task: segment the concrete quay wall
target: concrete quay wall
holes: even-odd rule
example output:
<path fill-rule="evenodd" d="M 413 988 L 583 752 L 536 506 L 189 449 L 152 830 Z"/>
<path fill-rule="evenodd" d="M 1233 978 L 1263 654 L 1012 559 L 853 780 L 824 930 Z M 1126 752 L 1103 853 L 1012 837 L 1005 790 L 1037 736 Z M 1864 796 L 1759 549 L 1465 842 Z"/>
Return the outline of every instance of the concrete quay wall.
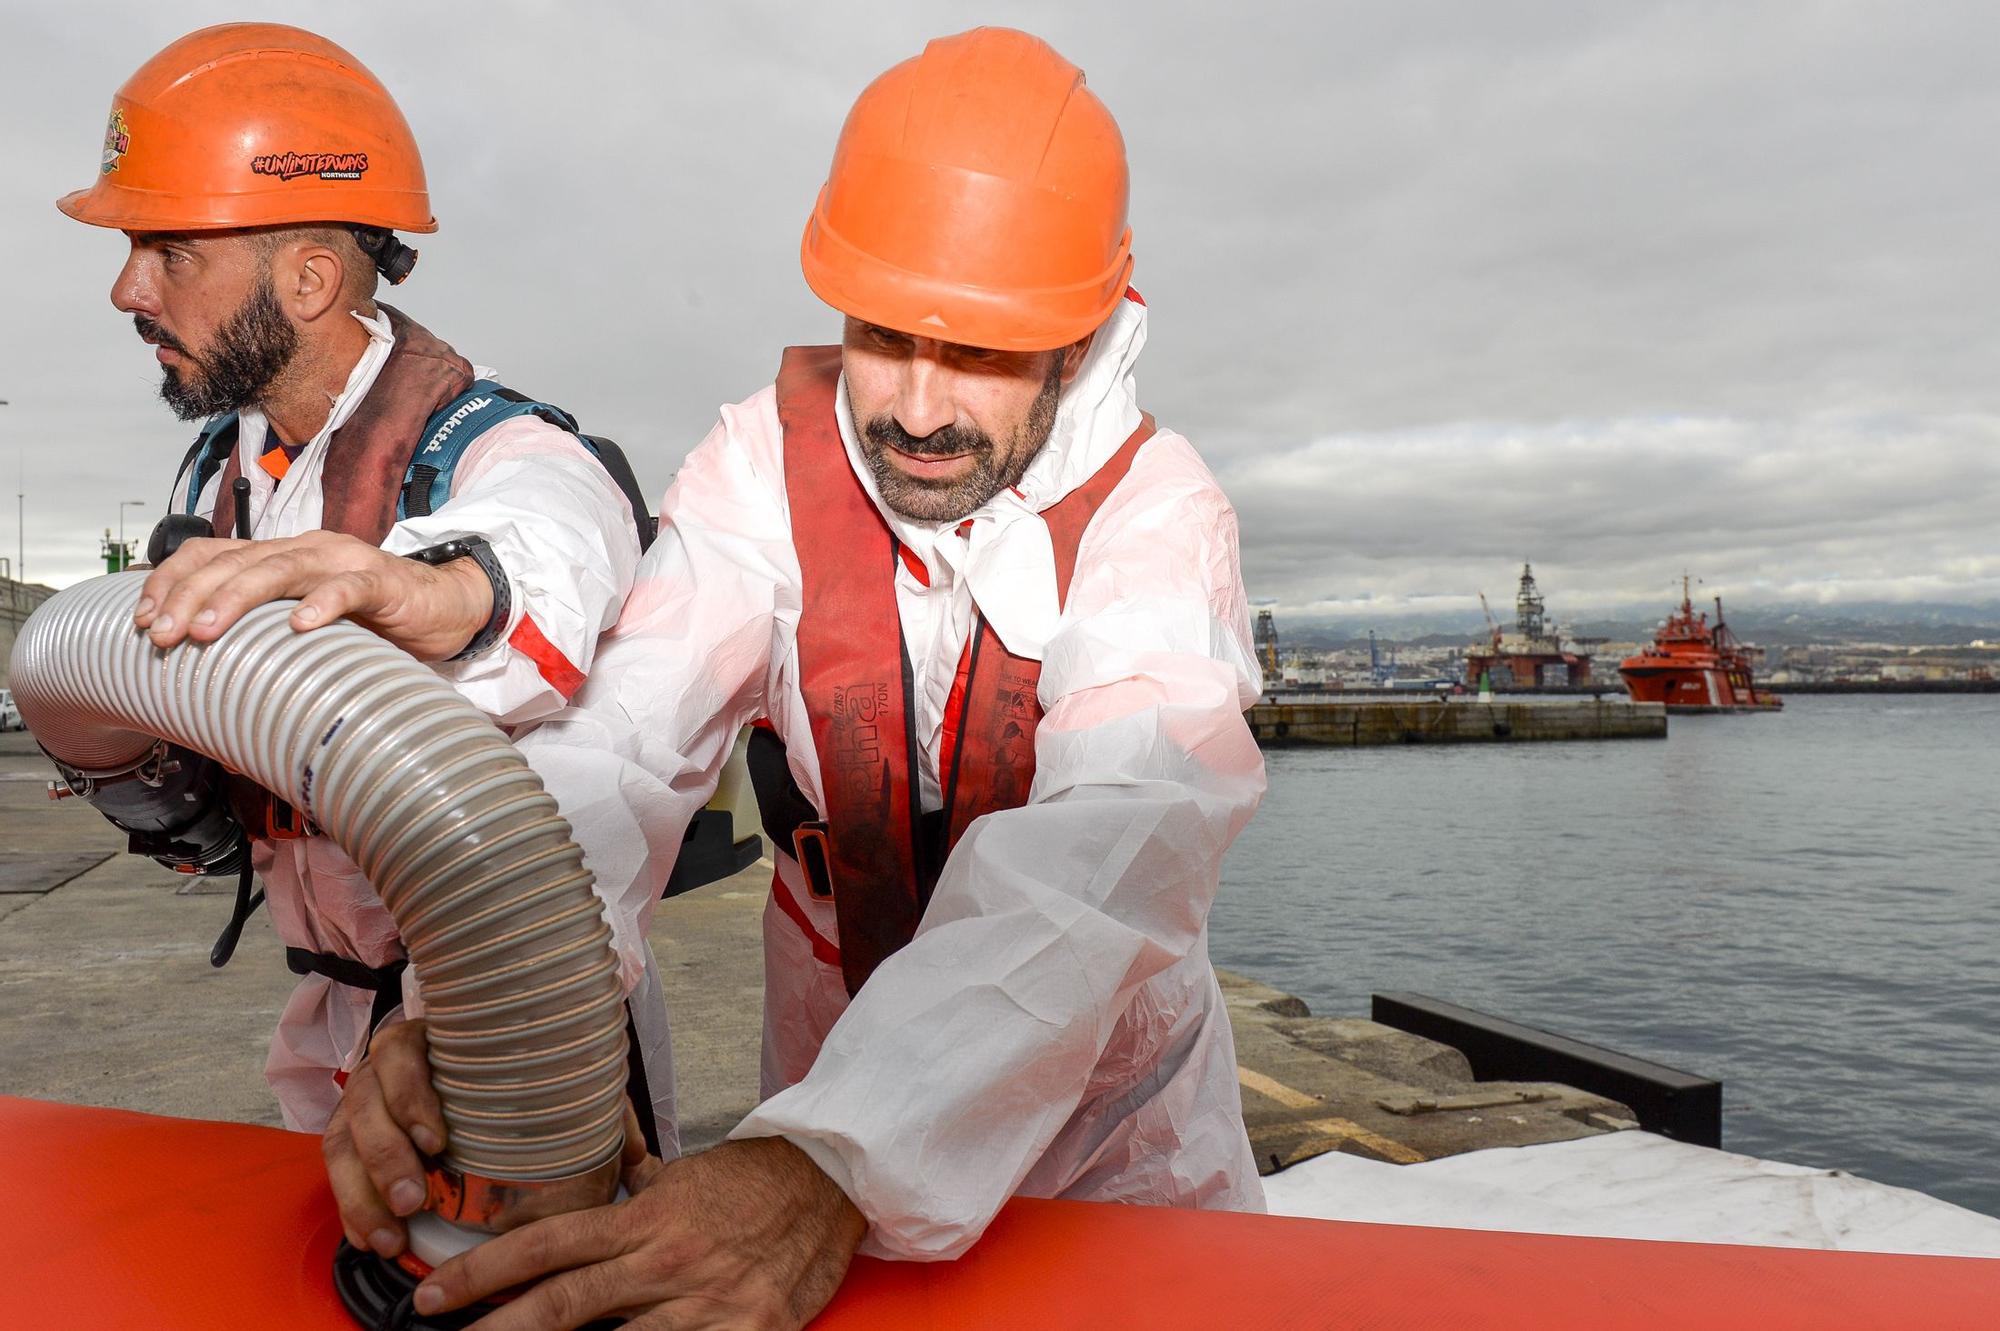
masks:
<path fill-rule="evenodd" d="M 1247 717 L 1257 741 L 1265 746 L 1310 745 L 1360 746 L 1365 745 L 1666 738 L 1668 721 L 1662 704 L 1633 702 L 1622 698 L 1528 702 L 1376 698 L 1356 701 L 1263 703 L 1252 707 Z"/>
<path fill-rule="evenodd" d="M 1870 680 L 1798 681 L 1759 687 L 1781 696 L 1797 694 L 1966 694 L 2000 693 L 2000 679 L 1914 679 L 1910 680 Z"/>

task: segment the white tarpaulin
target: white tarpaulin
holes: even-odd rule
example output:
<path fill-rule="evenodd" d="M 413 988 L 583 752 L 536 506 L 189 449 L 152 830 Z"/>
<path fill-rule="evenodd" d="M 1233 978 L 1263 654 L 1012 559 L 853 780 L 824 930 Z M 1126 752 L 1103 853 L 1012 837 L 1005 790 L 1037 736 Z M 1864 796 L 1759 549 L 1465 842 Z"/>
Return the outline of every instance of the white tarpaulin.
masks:
<path fill-rule="evenodd" d="M 2000 1256 L 2000 1221 L 1912 1190 L 1884 1185 L 1841 1172 L 1791 1165 L 1673 1141 L 1650 1133 L 1628 1131 L 1564 1142 L 1481 1150 L 1414 1165 L 1387 1164 L 1337 1152 L 1321 1155 L 1264 1180 L 1269 1209 L 1275 1214 L 1339 1220 L 1572 1235 L 1943 1255 Z"/>

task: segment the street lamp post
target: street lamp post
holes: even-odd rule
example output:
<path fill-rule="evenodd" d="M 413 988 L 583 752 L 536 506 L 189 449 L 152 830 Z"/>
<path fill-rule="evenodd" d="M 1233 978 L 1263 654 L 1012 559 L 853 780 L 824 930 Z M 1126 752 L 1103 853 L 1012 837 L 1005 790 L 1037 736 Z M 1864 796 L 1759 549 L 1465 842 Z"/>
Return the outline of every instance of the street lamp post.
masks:
<path fill-rule="evenodd" d="M 118 535 L 120 566 L 121 572 L 131 564 L 129 549 L 125 543 L 124 510 L 130 507 L 143 507 L 146 501 L 135 500 L 119 501 L 118 508 Z"/>
<path fill-rule="evenodd" d="M 17 494 L 17 557 L 13 571 L 10 605 L 18 613 L 25 581 L 25 489 L 24 478 Z M 0 399 L 0 408 L 9 405 L 8 399 Z"/>
<path fill-rule="evenodd" d="M 24 482 L 17 496 L 17 558 L 14 570 L 14 579 L 18 585 L 25 583 Z M 8 400 L 0 398 L 0 408 L 9 405 Z"/>

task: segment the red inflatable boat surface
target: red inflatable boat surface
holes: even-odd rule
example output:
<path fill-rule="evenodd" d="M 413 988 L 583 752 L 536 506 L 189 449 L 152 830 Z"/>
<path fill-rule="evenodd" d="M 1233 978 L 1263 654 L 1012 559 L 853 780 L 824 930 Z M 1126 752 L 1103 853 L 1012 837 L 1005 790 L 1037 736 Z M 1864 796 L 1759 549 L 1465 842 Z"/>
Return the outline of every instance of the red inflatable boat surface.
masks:
<path fill-rule="evenodd" d="M 2000 1327 L 2000 1260 L 1879 1255 L 1522 1235 L 1027 1201 L 1011 1204 L 976 1248 L 962 1261 L 928 1266 L 861 1261 L 816 1327 L 832 1331 L 1057 1331 L 1068 1328 L 1215 1331 L 1226 1328 L 1533 1328 L 1537 1331 L 1655 1329 L 1981 1328 Z M 339 1232 L 313 1138 L 256 1127 L 172 1119 L 0 1097 L 0 1328 L 114 1331 L 353 1331 L 330 1285 L 330 1261 Z"/>

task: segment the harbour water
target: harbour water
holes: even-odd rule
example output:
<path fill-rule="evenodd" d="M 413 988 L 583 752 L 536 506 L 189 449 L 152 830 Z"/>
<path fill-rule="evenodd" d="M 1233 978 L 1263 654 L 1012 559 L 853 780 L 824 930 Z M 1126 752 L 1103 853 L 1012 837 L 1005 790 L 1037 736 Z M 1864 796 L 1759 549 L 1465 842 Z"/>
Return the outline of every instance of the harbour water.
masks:
<path fill-rule="evenodd" d="M 2000 1214 L 2000 697 L 1821 696 L 1790 699 L 1782 715 L 1674 716 L 1667 742 L 1270 751 L 1267 801 L 1228 859 L 1210 930 L 1215 961 L 1304 997 L 1318 1013 L 1365 1015 L 1371 991 L 1412 989 L 1725 1080 L 1724 1147 L 1913 1187 L 1989 1214 Z"/>

